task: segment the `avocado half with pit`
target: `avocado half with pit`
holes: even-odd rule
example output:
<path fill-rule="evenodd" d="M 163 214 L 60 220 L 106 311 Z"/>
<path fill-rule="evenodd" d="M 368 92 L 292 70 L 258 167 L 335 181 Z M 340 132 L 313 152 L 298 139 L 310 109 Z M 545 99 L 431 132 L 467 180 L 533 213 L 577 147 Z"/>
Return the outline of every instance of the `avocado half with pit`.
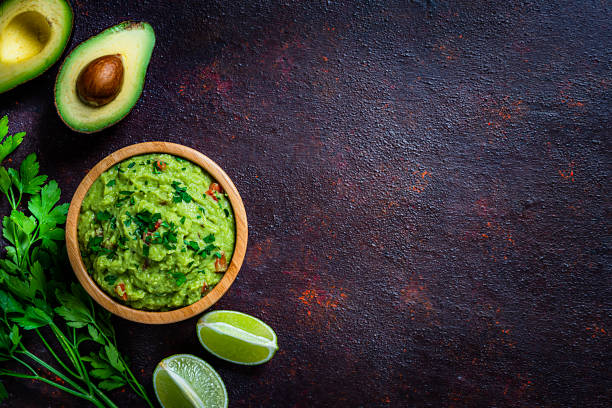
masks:
<path fill-rule="evenodd" d="M 59 115 L 65 124 L 75 131 L 86 133 L 96 132 L 115 124 L 127 115 L 138 100 L 142 92 L 147 69 L 155 43 L 154 31 L 148 23 L 127 21 L 112 27 L 78 45 L 66 58 L 57 76 L 55 87 L 55 104 Z"/>
<path fill-rule="evenodd" d="M 8 0 L 0 3 L 0 94 L 38 76 L 44 72 L 59 59 L 69 39 L 73 23 L 73 13 L 69 4 L 64 0 Z"/>

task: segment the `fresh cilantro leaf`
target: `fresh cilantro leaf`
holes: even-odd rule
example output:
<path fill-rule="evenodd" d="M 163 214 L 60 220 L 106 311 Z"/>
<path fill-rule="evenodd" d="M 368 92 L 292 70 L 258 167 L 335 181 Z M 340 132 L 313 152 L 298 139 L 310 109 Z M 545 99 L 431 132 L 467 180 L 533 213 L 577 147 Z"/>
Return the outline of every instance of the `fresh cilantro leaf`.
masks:
<path fill-rule="evenodd" d="M 116 180 L 114 179 L 109 180 L 106 184 L 106 186 L 110 187 L 115 185 L 116 184 Z"/>
<path fill-rule="evenodd" d="M 211 243 L 215 241 L 215 236 L 211 233 L 208 235 L 203 239 L 205 243 Z"/>

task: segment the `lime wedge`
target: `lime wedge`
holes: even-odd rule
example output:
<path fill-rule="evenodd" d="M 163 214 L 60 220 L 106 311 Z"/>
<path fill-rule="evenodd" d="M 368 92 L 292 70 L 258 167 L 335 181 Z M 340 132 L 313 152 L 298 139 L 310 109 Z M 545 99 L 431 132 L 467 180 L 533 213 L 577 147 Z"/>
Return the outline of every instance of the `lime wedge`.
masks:
<path fill-rule="evenodd" d="M 197 324 L 197 331 L 200 342 L 207 351 L 220 358 L 234 363 L 246 365 L 255 365 L 264 363 L 270 360 L 278 349 L 276 334 L 270 327 L 260 320 L 244 313 L 233 311 L 220 310 L 207 313 L 200 318 Z"/>
<path fill-rule="evenodd" d="M 228 408 L 228 397 L 224 383 L 216 371 L 207 363 L 198 357 L 187 354 L 178 354 L 164 359 L 157 366 L 153 375 L 153 384 L 156 396 L 163 408 Z"/>

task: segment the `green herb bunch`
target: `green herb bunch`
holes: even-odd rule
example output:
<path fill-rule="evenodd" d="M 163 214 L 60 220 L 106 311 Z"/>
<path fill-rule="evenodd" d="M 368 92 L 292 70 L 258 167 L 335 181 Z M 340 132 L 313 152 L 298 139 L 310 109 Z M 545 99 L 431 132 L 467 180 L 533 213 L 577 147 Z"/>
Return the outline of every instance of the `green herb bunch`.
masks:
<path fill-rule="evenodd" d="M 0 167 L 0 190 L 7 199 L 12 212 L 2 220 L 2 235 L 8 243 L 5 256 L 0 258 L 0 359 L 7 367 L 11 361 L 14 369 L 0 367 L 0 375 L 41 381 L 89 402 L 98 407 L 117 407 L 104 392 L 128 385 L 153 408 L 153 406 L 142 385 L 136 380 L 125 359 L 118 351 L 115 332 L 108 312 L 96 305 L 82 288 L 72 279 L 71 283 L 62 275 L 65 265 L 64 225 L 69 204 L 58 205 L 60 190 L 55 181 L 47 181 L 47 176 L 39 174 L 39 165 L 35 154 L 29 154 L 17 169 Z M 21 144 L 25 133 L 8 136 L 8 119 L 5 115 L 0 121 L 0 163 Z M 34 332 L 27 339 L 39 339 L 53 359 L 50 363 L 27 349 L 23 331 Z M 0 381 L 0 401 L 8 397 L 8 392 Z"/>

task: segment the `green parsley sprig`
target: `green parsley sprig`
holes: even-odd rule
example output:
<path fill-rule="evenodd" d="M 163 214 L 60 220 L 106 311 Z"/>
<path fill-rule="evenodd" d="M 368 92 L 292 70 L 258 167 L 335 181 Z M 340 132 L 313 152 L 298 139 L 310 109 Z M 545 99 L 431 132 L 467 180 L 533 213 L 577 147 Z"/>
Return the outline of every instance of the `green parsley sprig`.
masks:
<path fill-rule="evenodd" d="M 39 165 L 34 154 L 29 154 L 17 170 L 0 166 L 0 190 L 10 203 L 11 213 L 2 219 L 2 234 L 8 243 L 5 256 L 0 258 L 0 361 L 6 362 L 0 369 L 0 377 L 5 376 L 40 381 L 87 401 L 97 407 L 117 407 L 104 392 L 127 385 L 146 401 L 148 406 L 154 407 L 143 387 L 136 379 L 117 347 L 116 335 L 110 319 L 110 313 L 96 305 L 79 284 L 73 282 L 69 284 L 62 274 L 64 267 L 64 231 L 61 225 L 65 223 L 68 204 L 58 205 L 61 193 L 56 181 L 46 182 L 47 176 L 39 175 Z M 5 115 L 0 121 L 0 161 L 15 150 L 23 140 L 24 132 L 7 137 L 9 121 Z M 30 351 L 26 345 L 32 338 L 40 340 L 54 360 L 51 364 Z M 0 382 L 0 401 L 9 397 L 4 385 Z M 18 366 L 20 371 L 5 367 L 9 361 Z M 96 350 L 84 356 L 82 349 L 86 343 L 88 350 Z M 21 205 L 27 197 L 28 216 Z M 49 378 L 41 373 L 40 367 L 50 373 Z M 100 242 L 91 242 L 92 247 L 99 247 Z M 49 331 L 54 335 L 54 341 L 49 340 Z M 59 344 L 63 353 L 56 353 Z M 100 214 L 100 218 L 105 219 L 107 214 Z"/>

